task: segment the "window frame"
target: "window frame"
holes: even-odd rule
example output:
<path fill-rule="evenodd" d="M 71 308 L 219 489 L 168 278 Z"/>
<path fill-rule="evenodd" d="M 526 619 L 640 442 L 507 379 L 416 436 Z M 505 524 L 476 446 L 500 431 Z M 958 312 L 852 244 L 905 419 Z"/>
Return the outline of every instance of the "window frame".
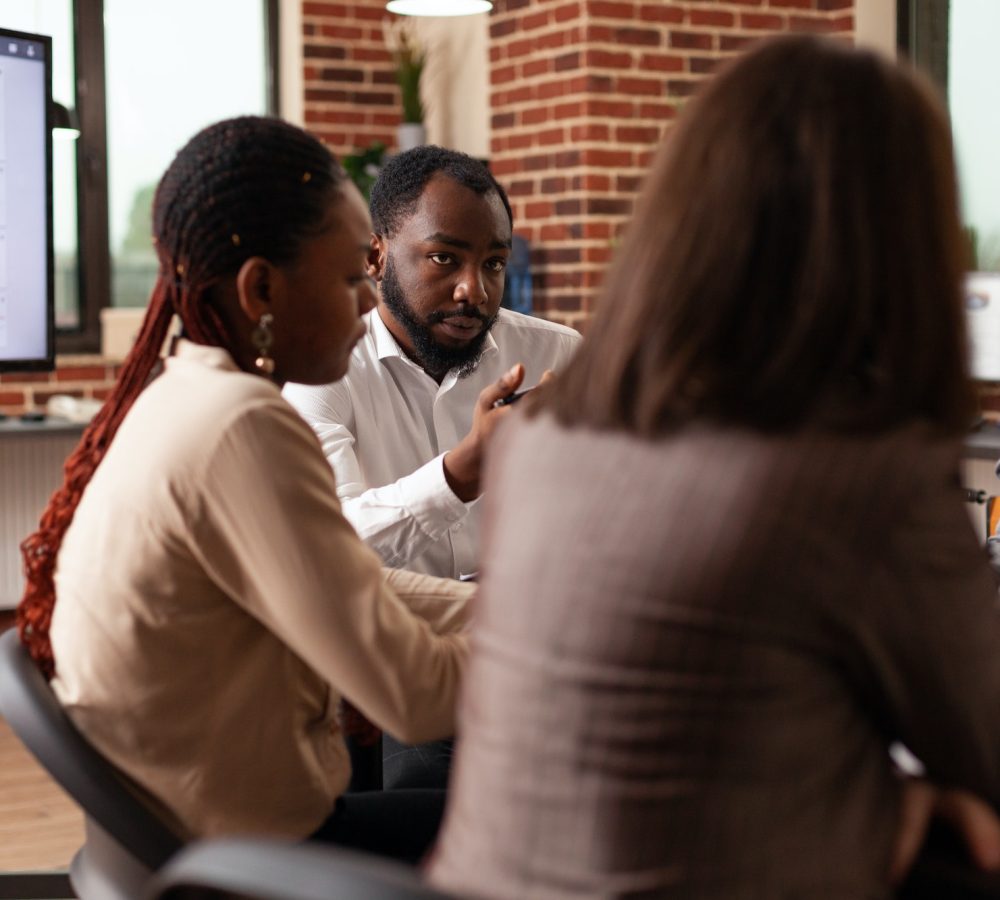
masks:
<path fill-rule="evenodd" d="M 101 352 L 101 311 L 111 303 L 111 262 L 109 212 L 104 0 L 73 0 L 73 19 L 76 108 L 80 131 L 76 146 L 77 188 L 77 264 L 79 319 L 77 327 L 57 329 L 56 354 L 92 354 Z M 268 115 L 280 115 L 279 0 L 264 0 L 265 31 L 266 109 Z"/>

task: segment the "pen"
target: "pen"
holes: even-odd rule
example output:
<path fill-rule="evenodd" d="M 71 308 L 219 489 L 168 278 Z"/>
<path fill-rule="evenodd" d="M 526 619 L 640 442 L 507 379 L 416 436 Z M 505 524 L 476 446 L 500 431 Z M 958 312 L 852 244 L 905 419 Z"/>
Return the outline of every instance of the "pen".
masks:
<path fill-rule="evenodd" d="M 533 389 L 529 389 L 513 393 L 501 398 L 494 402 L 493 407 L 496 408 L 508 405 L 515 403 L 523 397 Z"/>

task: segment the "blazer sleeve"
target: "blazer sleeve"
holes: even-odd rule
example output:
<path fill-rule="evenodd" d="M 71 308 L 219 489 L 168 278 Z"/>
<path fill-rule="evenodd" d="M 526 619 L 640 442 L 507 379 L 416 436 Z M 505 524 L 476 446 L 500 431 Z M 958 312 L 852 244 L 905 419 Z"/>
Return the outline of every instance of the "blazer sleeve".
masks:
<path fill-rule="evenodd" d="M 311 431 L 287 403 L 277 398 L 242 411 L 227 427 L 217 445 L 206 456 L 198 520 L 194 525 L 195 550 L 210 575 L 230 597 L 279 636 L 292 650 L 376 724 L 407 742 L 420 742 L 453 734 L 456 697 L 467 654 L 466 636 L 455 632 L 436 634 L 427 619 L 404 605 L 383 576 L 379 558 L 363 544 L 339 508 L 334 480 Z M 461 606 L 469 591 L 461 584 L 453 602 Z"/>

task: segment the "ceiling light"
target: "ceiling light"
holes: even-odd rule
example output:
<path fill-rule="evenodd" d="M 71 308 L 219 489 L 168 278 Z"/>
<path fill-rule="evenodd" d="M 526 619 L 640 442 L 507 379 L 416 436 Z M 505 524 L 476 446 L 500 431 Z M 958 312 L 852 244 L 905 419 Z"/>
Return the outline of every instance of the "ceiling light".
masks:
<path fill-rule="evenodd" d="M 461 16 L 489 12 L 493 6 L 492 0 L 389 0 L 386 5 L 388 11 L 401 15 L 439 17 L 452 16 Z"/>

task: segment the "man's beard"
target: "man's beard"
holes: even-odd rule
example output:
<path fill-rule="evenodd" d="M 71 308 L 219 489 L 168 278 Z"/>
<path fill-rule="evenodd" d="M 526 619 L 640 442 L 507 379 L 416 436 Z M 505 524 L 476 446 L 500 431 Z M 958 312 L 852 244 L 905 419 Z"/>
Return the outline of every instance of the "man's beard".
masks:
<path fill-rule="evenodd" d="M 416 361 L 428 372 L 436 375 L 445 373 L 454 368 L 458 369 L 458 377 L 464 377 L 472 373 L 477 367 L 483 352 L 488 334 L 499 315 L 485 316 L 475 307 L 464 305 L 449 313 L 438 311 L 431 313 L 423 320 L 418 319 L 407 303 L 395 272 L 391 254 L 387 260 L 380 287 L 382 299 L 388 309 L 405 330 L 412 344 Z M 446 319 L 459 316 L 478 319 L 483 322 L 483 329 L 465 345 L 456 347 L 442 346 L 434 337 L 431 326 Z"/>

